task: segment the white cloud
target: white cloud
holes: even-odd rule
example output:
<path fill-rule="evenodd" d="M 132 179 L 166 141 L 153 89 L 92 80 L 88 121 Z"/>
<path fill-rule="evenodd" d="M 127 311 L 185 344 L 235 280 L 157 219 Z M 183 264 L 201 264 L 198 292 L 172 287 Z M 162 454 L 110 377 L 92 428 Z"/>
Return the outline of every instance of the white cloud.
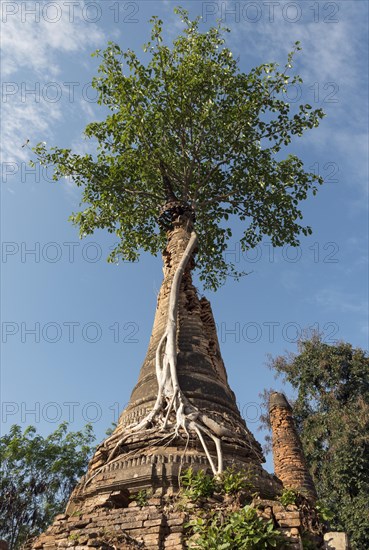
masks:
<path fill-rule="evenodd" d="M 341 183 L 351 186 L 354 193 L 351 201 L 353 210 L 366 208 L 366 202 L 362 199 L 368 194 L 368 146 L 367 59 L 368 46 L 367 39 L 367 24 L 368 4 L 364 2 L 345 1 L 326 4 L 318 3 L 300 2 L 301 18 L 296 23 L 286 20 L 284 9 L 289 4 L 298 5 L 284 0 L 275 7 L 273 23 L 269 19 L 266 4 L 262 4 L 264 8 L 263 16 L 254 24 L 241 17 L 239 23 L 232 22 L 232 16 L 228 16 L 232 32 L 229 36 L 232 47 L 242 60 L 251 55 L 257 64 L 270 61 L 278 61 L 283 67 L 287 54 L 296 40 L 300 41 L 303 49 L 295 58 L 296 71 L 303 77 L 305 93 L 301 101 L 312 103 L 314 107 L 322 107 L 327 114 L 318 131 L 307 132 L 303 139 L 306 146 L 317 155 L 323 150 L 334 156 L 326 161 L 339 159 L 341 171 L 350 174 L 350 180 Z M 229 9 L 234 8 L 237 3 L 232 1 L 227 4 Z M 318 99 L 313 103 L 314 91 L 319 91 Z M 334 103 L 326 101 L 332 98 L 338 101 Z M 314 22 L 313 8 L 317 19 Z M 327 22 L 333 18 L 337 22 Z M 289 15 L 292 19 L 293 9 Z"/>
<path fill-rule="evenodd" d="M 339 311 L 346 313 L 362 314 L 367 315 L 367 303 L 362 302 L 358 297 L 342 290 L 331 288 L 326 288 L 317 292 L 315 296 L 315 300 L 318 305 L 327 309 Z"/>
<path fill-rule="evenodd" d="M 280 273 L 280 282 L 284 289 L 293 294 L 302 289 L 300 284 L 301 276 L 297 270 L 292 271 L 291 269 L 287 270 L 282 270 Z"/>
<path fill-rule="evenodd" d="M 14 15 L 8 14 L 2 26 L 2 51 L 3 55 L 2 74 L 3 81 L 2 90 L 2 161 L 26 162 L 29 157 L 27 148 L 20 147 L 28 138 L 32 144 L 43 139 L 49 139 L 52 134 L 51 129 L 56 120 L 60 121 L 66 109 L 70 109 L 72 105 L 62 101 L 52 101 L 44 91 L 49 90 L 52 96 L 53 90 L 46 87 L 55 82 L 56 88 L 67 98 L 65 86 L 56 82 L 56 76 L 61 74 L 62 70 L 61 64 L 67 62 L 73 56 L 106 42 L 104 34 L 97 25 L 89 22 L 83 16 L 82 8 L 85 4 L 81 2 L 73 14 L 67 10 L 68 3 L 54 2 L 48 5 L 54 5 L 54 11 L 43 12 L 43 2 L 22 2 Z M 69 74 L 64 81 L 70 81 Z M 34 94 L 26 91 L 34 89 Z M 25 13 L 26 7 L 30 12 Z"/>
<path fill-rule="evenodd" d="M 87 101 L 82 97 L 79 102 L 79 106 L 81 110 L 85 114 L 87 119 L 90 120 L 94 119 L 96 120 L 99 116 L 101 114 L 96 112 L 95 104 L 91 103 Z"/>
<path fill-rule="evenodd" d="M 90 23 L 83 16 L 82 8 L 85 2 L 80 3 L 80 8 L 73 13 L 68 10 L 68 3 L 60 2 L 53 2 L 54 6 L 58 4 L 58 9 L 54 8 L 54 14 L 50 11 L 44 12 L 42 2 L 22 2 L 18 11 L 13 15 L 7 15 L 3 27 L 2 45 L 3 57 L 2 74 L 6 77 L 13 75 L 21 69 L 27 69 L 36 72 L 39 76 L 54 75 L 59 72 L 58 55 L 65 53 L 71 53 L 80 51 L 91 45 L 101 42 L 103 34 L 96 24 Z M 26 6 L 35 10 L 34 14 L 25 12 Z"/>

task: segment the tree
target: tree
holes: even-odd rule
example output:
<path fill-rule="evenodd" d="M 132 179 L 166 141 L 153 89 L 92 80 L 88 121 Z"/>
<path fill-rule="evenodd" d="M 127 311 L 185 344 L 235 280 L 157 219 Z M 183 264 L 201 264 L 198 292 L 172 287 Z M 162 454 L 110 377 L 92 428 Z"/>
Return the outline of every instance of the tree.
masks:
<path fill-rule="evenodd" d="M 311 337 L 300 341 L 298 347 L 299 353 L 280 356 L 270 361 L 270 367 L 297 391 L 297 397 L 293 405 L 293 413 L 297 429 L 300 435 L 307 460 L 320 500 L 332 513 L 334 520 L 330 523 L 333 529 L 348 531 L 353 549 L 369 548 L 369 358 L 366 352 L 342 341 L 334 345 L 324 343 L 321 336 L 315 334 Z"/>
<path fill-rule="evenodd" d="M 57 513 L 63 512 L 70 494 L 79 477 L 84 473 L 93 451 L 94 436 L 91 425 L 87 425 L 82 431 L 67 433 L 67 423 L 63 423 L 51 434 L 45 438 L 36 433 L 36 429 L 30 425 L 22 432 L 21 426 L 12 425 L 9 433 L 0 438 L 1 477 L 0 482 L 0 537 L 8 541 L 10 550 L 19 548 L 26 539 L 43 531 Z"/>
<path fill-rule="evenodd" d="M 229 49 L 225 45 L 224 30 L 219 25 L 203 33 L 199 31 L 200 17 L 191 22 L 185 9 L 176 9 L 184 24 L 184 31 L 175 39 L 171 48 L 163 44 L 162 21 L 153 16 L 151 38 L 144 48 L 149 60 L 145 65 L 132 50 L 122 51 L 118 45 L 110 42 L 106 50 L 95 52 L 103 60 L 92 84 L 98 92 L 99 104 L 107 108 L 109 113 L 104 121 L 90 123 L 85 130 L 85 137 L 97 141 L 96 153 L 77 155 L 69 149 L 54 147 L 48 150 L 43 142 L 33 148 L 40 162 L 54 167 L 54 180 L 67 176 L 83 188 L 82 203 L 86 207 L 71 216 L 83 236 L 103 227 L 118 236 L 119 243 L 110 257 L 110 261 L 137 259 L 141 251 L 148 251 L 155 255 L 167 246 L 177 258 L 172 258 L 177 270 L 172 282 L 166 327 L 156 353 L 157 403 L 145 419 L 127 429 L 125 437 L 155 423 L 174 434 L 194 432 L 198 435 L 215 473 L 222 471 L 221 435 L 222 427 L 192 406 L 180 388 L 177 373 L 176 341 L 178 300 L 184 271 L 193 268 L 195 255 L 200 278 L 206 286 L 217 290 L 230 272 L 237 279 L 241 274 L 224 260 L 224 251 L 231 236 L 230 217 L 238 218 L 245 224 L 241 244 L 243 250 L 255 247 L 266 234 L 275 245 L 298 245 L 298 236 L 310 234 L 311 228 L 300 225 L 302 215 L 298 205 L 323 182 L 320 176 L 305 171 L 301 160 L 291 153 L 282 159 L 283 148 L 289 145 L 294 136 L 301 136 L 306 129 L 318 126 L 323 114 L 322 109 L 312 110 L 310 105 L 301 105 L 293 112 L 282 96 L 289 84 L 302 81 L 300 77 L 287 75 L 300 44 L 296 43 L 281 73 L 276 63 L 263 64 L 246 74 L 241 72 Z M 214 440 L 217 450 L 218 466 L 213 465 L 203 435 Z M 172 246 L 174 239 L 186 243 L 184 247 Z"/>

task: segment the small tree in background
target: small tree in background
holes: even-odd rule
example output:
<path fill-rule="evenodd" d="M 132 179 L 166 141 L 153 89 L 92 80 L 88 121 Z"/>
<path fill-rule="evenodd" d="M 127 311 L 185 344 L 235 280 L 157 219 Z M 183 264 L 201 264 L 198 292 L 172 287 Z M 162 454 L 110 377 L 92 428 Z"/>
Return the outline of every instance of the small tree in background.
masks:
<path fill-rule="evenodd" d="M 95 439 L 91 425 L 87 425 L 82 431 L 67 433 L 67 423 L 62 423 L 58 429 L 45 438 L 37 434 L 35 428 L 31 426 L 26 428 L 23 433 L 21 427 L 17 425 L 12 426 L 9 433 L 0 438 L 0 453 L 1 467 L 0 490 L 0 537 L 8 542 L 10 550 L 18 549 L 29 537 L 39 534 L 46 528 L 57 513 L 63 512 L 71 492 L 79 479 L 84 473 L 94 448 L 92 444 Z"/>
<path fill-rule="evenodd" d="M 296 155 L 282 153 L 294 138 L 317 126 L 324 115 L 321 109 L 312 110 L 309 104 L 297 106 L 293 112 L 283 97 L 288 85 L 302 81 L 298 75 L 290 77 L 294 53 L 301 48 L 297 42 L 282 71 L 276 63 L 263 64 L 246 74 L 241 72 L 230 50 L 225 46 L 224 29 L 218 26 L 201 33 L 199 29 L 200 17 L 191 22 L 185 9 L 176 9 L 184 24 L 184 30 L 169 47 L 163 43 L 162 21 L 153 16 L 151 38 L 144 49 L 149 59 L 145 65 L 132 50 L 123 51 L 112 42 L 105 51 L 95 53 L 102 61 L 93 85 L 98 92 L 98 103 L 111 111 L 103 122 L 90 122 L 84 133 L 96 146 L 96 153 L 79 155 L 68 149 L 39 144 L 34 150 L 40 162 L 54 167 L 54 180 L 67 176 L 83 189 L 81 210 L 70 217 L 84 237 L 103 227 L 116 235 L 119 241 L 109 260 L 136 260 L 142 250 L 156 255 L 167 247 L 177 268 L 172 280 L 166 327 L 156 352 L 157 399 L 152 411 L 141 421 L 128 427 L 118 447 L 128 436 L 152 426 L 175 436 L 195 433 L 200 439 L 215 475 L 222 471 L 221 426 L 193 406 L 182 392 L 177 375 L 177 319 L 179 296 L 184 271 L 195 265 L 206 288 L 218 289 L 228 275 L 240 276 L 234 265 L 225 262 L 224 253 L 232 233 L 230 218 L 237 218 L 243 223 L 242 250 L 253 248 L 267 235 L 276 247 L 284 244 L 299 245 L 298 236 L 311 234 L 311 228 L 302 225 L 299 204 L 322 183 L 321 177 L 305 171 L 302 162 Z M 212 463 L 204 436 L 211 438 L 216 445 L 218 464 Z M 175 257 L 175 250 L 181 250 L 180 257 Z M 187 243 L 186 247 L 177 246 L 178 242 Z"/>
<path fill-rule="evenodd" d="M 331 522 L 331 528 L 348 532 L 353 550 L 362 550 L 369 547 L 369 359 L 366 352 L 345 342 L 339 342 L 334 345 L 324 343 L 321 336 L 315 334 L 310 338 L 301 340 L 298 345 L 298 354 L 289 354 L 270 359 L 270 367 L 296 390 L 297 396 L 293 403 L 293 415 L 303 446 L 306 457 L 321 503 L 331 511 L 334 518 Z"/>

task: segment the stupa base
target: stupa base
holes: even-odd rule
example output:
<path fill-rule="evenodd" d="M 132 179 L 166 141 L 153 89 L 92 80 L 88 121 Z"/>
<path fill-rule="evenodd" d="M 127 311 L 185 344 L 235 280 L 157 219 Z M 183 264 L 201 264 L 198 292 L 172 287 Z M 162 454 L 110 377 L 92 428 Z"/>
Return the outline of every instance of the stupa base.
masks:
<path fill-rule="evenodd" d="M 82 479 L 72 494 L 66 509 L 66 514 L 74 514 L 81 510 L 89 512 L 97 507 L 105 506 L 112 507 L 118 506 L 125 507 L 133 495 L 141 491 L 170 496 L 178 492 L 181 474 L 190 467 L 195 471 L 201 469 L 207 471 L 211 476 L 211 470 L 205 454 L 201 454 L 197 449 L 187 450 L 185 456 L 181 448 L 154 449 L 151 455 L 147 453 L 147 449 L 133 458 L 122 455 L 119 459 L 105 466 L 95 477 L 93 471 Z M 234 467 L 238 470 L 243 471 L 252 482 L 254 492 L 265 498 L 274 498 L 282 491 L 283 487 L 279 479 L 265 471 L 261 466 L 250 460 L 242 460 L 225 456 L 224 467 Z"/>
<path fill-rule="evenodd" d="M 130 500 L 114 501 L 114 492 L 111 500 L 84 513 L 75 509 L 73 513 L 60 515 L 56 517 L 52 526 L 36 540 L 26 546 L 24 550 L 56 550 L 61 548 L 111 550 L 131 550 L 135 549 L 150 550 L 181 550 L 189 548 L 189 539 L 191 534 L 186 526 L 190 520 L 198 517 L 200 513 L 206 515 L 218 511 L 225 515 L 244 505 L 239 497 L 216 496 L 194 503 L 186 501 L 175 495 L 162 495 L 164 489 L 159 489 L 145 502 L 142 495 L 135 501 Z M 257 498 L 252 501 L 252 505 L 258 510 L 258 514 L 267 521 L 272 519 L 284 538 L 278 546 L 279 550 L 301 550 L 307 516 L 310 512 L 293 505 L 285 507 L 278 501 Z M 321 534 L 309 534 L 317 549 L 324 547 Z"/>

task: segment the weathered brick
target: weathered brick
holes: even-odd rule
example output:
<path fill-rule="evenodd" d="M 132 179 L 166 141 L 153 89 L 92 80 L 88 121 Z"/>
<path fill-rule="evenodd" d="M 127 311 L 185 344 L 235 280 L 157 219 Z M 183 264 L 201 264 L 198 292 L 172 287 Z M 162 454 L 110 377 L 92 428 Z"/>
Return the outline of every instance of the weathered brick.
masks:
<path fill-rule="evenodd" d="M 143 524 L 145 528 L 147 527 L 160 526 L 162 523 L 162 519 L 160 518 L 158 519 L 152 520 L 148 520 L 144 521 L 144 524 Z"/>
<path fill-rule="evenodd" d="M 127 530 L 138 528 L 143 526 L 143 521 L 141 520 L 137 521 L 122 522 L 120 525 L 122 529 Z"/>
<path fill-rule="evenodd" d="M 295 427 L 292 415 L 292 409 L 284 395 L 276 392 L 272 392 L 270 399 L 269 409 L 272 432 L 272 437 L 274 468 L 276 474 L 282 481 L 285 487 L 291 489 L 302 492 L 315 503 L 317 495 L 312 478 L 309 472 L 299 436 Z"/>
<path fill-rule="evenodd" d="M 300 519 L 292 519 L 288 518 L 286 519 L 282 519 L 278 520 L 278 524 L 282 527 L 298 527 L 302 524 L 301 523 Z"/>

